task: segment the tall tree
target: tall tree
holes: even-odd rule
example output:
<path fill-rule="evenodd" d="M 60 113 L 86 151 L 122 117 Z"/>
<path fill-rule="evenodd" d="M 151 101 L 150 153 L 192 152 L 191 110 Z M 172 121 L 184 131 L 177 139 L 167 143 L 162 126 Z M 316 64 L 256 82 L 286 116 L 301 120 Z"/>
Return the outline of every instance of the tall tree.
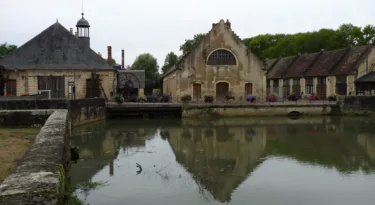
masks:
<path fill-rule="evenodd" d="M 145 93 L 152 93 L 152 89 L 154 88 L 158 88 L 159 86 L 159 74 L 158 70 L 159 66 L 158 67 L 157 59 L 150 54 L 149 53 L 145 53 L 139 55 L 134 62 L 131 67 L 131 70 L 145 70 Z"/>
<path fill-rule="evenodd" d="M 193 48 L 199 45 L 202 41 L 206 34 L 201 33 L 199 34 L 194 35 L 193 39 L 186 39 L 184 45 L 183 43 L 180 47 L 180 52 L 181 50 L 183 54 L 185 54 L 191 51 L 192 51 Z"/>
<path fill-rule="evenodd" d="M 171 52 L 166 55 L 163 67 L 161 68 L 162 72 L 162 74 L 164 74 L 169 71 L 170 68 L 177 63 L 178 59 L 178 56 L 173 52 Z"/>
<path fill-rule="evenodd" d="M 0 44 L 0 56 L 5 56 L 13 52 L 17 49 L 17 46 L 15 45 L 8 44 L 6 43 L 2 43 L 4 44 Z"/>

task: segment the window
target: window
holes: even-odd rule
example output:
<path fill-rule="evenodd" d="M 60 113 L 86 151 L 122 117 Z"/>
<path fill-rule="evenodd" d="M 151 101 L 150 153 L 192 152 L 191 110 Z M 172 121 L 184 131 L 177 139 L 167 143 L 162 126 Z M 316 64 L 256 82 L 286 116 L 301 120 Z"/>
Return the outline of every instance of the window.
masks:
<path fill-rule="evenodd" d="M 193 98 L 196 99 L 201 99 L 201 84 L 196 83 L 194 84 L 193 85 Z"/>
<path fill-rule="evenodd" d="M 306 78 L 306 83 L 305 90 L 306 94 L 312 94 L 313 92 L 313 78 Z"/>
<path fill-rule="evenodd" d="M 347 76 L 336 76 L 336 94 L 339 95 L 346 95 L 347 93 Z"/>
<path fill-rule="evenodd" d="M 284 79 L 283 82 L 283 96 L 286 97 L 290 95 L 290 80 L 288 79 Z"/>
<path fill-rule="evenodd" d="M 245 86 L 245 96 L 252 95 L 253 86 L 252 83 L 246 83 Z"/>
<path fill-rule="evenodd" d="M 15 96 L 17 95 L 16 90 L 16 80 L 10 79 L 8 81 L 7 79 L 6 86 L 6 95 L 9 96 Z"/>
<path fill-rule="evenodd" d="M 230 52 L 226 50 L 216 50 L 218 51 L 214 51 L 209 57 L 207 63 L 207 65 L 236 65 L 236 60 L 234 55 Z"/>
<path fill-rule="evenodd" d="M 299 95 L 301 93 L 300 88 L 300 80 L 298 77 L 297 79 L 293 79 L 292 92 L 293 93 Z"/>
<path fill-rule="evenodd" d="M 65 96 L 65 89 L 64 76 L 38 76 L 38 90 L 50 90 L 51 94 L 51 98 L 64 98 Z"/>
<path fill-rule="evenodd" d="M 266 87 L 267 95 L 269 95 L 271 91 L 271 80 L 267 79 L 266 83 Z"/>
<path fill-rule="evenodd" d="M 275 80 L 273 80 L 273 92 L 274 94 L 278 94 L 279 92 L 279 80 L 277 79 Z"/>

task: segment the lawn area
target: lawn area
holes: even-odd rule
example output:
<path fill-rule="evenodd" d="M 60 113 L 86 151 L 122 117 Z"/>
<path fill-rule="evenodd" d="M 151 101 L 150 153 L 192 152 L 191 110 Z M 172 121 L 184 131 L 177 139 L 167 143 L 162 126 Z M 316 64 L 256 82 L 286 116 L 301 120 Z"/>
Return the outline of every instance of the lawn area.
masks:
<path fill-rule="evenodd" d="M 21 159 L 24 154 L 32 143 L 33 143 L 36 136 L 39 133 L 40 129 L 38 128 L 0 128 L 0 183 L 6 178 L 15 167 L 19 159 Z"/>

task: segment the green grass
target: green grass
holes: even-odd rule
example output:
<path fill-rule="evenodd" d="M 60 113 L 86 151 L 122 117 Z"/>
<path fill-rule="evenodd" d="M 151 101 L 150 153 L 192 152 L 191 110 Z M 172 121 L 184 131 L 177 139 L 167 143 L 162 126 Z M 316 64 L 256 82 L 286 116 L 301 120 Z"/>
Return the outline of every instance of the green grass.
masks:
<path fill-rule="evenodd" d="M 1 135 L 0 133 L 0 140 L 4 140 L 8 138 L 9 137 L 5 135 Z"/>
<path fill-rule="evenodd" d="M 107 182 L 82 182 L 84 183 L 77 184 L 76 187 L 78 189 L 84 190 L 88 190 L 95 189 L 102 186 L 105 186 Z"/>

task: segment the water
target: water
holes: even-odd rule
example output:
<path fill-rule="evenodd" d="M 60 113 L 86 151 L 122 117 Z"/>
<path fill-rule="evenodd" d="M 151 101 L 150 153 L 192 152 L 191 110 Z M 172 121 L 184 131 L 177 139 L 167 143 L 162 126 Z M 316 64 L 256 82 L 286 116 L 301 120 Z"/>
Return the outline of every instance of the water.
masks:
<path fill-rule="evenodd" d="M 76 190 L 78 197 L 86 203 L 112 205 L 116 204 L 143 205 L 147 204 L 160 205 L 174 204 L 183 205 L 229 204 L 284 205 L 371 205 L 375 203 L 375 120 L 358 118 L 307 118 L 294 120 L 286 118 L 237 119 L 195 120 L 112 120 L 75 129 L 71 141 L 73 145 L 79 146 L 80 160 L 72 166 L 72 183 L 77 184 L 88 181 L 97 182 L 107 182 L 104 186 L 89 190 Z M 136 163 L 142 166 L 141 172 Z"/>

